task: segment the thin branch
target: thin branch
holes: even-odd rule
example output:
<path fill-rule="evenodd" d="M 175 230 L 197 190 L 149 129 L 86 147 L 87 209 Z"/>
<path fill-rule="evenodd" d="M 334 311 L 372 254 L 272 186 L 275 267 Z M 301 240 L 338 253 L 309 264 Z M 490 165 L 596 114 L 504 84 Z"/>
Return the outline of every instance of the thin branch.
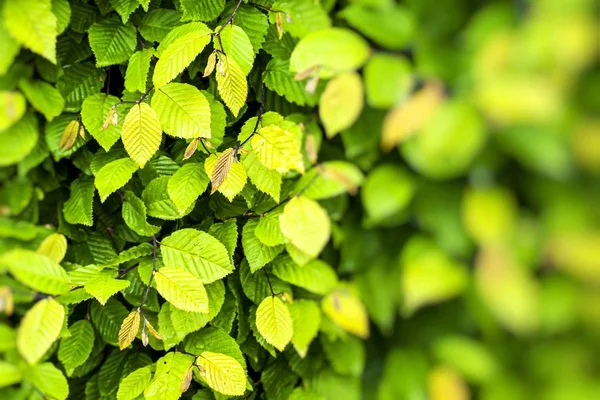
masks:
<path fill-rule="evenodd" d="M 157 260 L 157 242 L 158 242 L 155 236 L 153 234 L 152 238 L 153 244 L 153 251 L 152 256 L 153 254 L 152 274 L 151 275 L 141 303 L 139 307 L 138 307 L 143 317 L 143 311 L 142 309 L 146 302 L 151 288 L 154 276 L 157 270 L 156 268 Z"/>
<path fill-rule="evenodd" d="M 265 86 L 264 82 L 261 86 L 261 95 L 257 117 L 257 120 L 254 128 L 252 133 L 238 146 L 236 147 L 240 148 L 244 146 L 256 133 L 261 122 L 264 111 L 265 88 Z"/>
<path fill-rule="evenodd" d="M 275 294 L 270 280 L 267 270 L 266 272 L 266 268 L 263 268 L 264 273 L 267 280 L 272 297 L 275 297 Z"/>
<path fill-rule="evenodd" d="M 218 31 L 216 33 L 217 36 L 219 36 L 223 29 L 230 23 L 231 23 L 237 13 L 239 8 L 241 5 L 243 1 L 244 0 L 239 0 L 231 15 L 228 18 L 220 27 Z"/>

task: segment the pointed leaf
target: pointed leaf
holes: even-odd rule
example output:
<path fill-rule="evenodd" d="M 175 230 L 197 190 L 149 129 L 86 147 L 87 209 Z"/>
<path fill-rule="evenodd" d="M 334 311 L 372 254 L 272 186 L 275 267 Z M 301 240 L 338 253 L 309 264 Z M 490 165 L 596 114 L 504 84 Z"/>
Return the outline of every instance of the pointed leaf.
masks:
<path fill-rule="evenodd" d="M 301 299 L 302 300 L 296 300 L 288 306 L 293 323 L 293 334 L 291 342 L 298 353 L 303 359 L 306 355 L 310 344 L 316 337 L 318 333 L 321 320 L 321 311 L 317 302 L 314 301 Z"/>
<path fill-rule="evenodd" d="M 182 310 L 192 312 L 208 313 L 208 297 L 201 280 L 191 273 L 184 269 L 173 267 L 162 267 L 155 275 L 156 286 L 159 293 L 174 306 Z"/>
<path fill-rule="evenodd" d="M 256 325 L 258 330 L 267 342 L 282 352 L 287 344 L 291 341 L 293 334 L 293 324 L 289 310 L 279 297 L 269 296 L 262 301 L 258 307 L 256 313 Z"/>
<path fill-rule="evenodd" d="M 231 201 L 241 192 L 245 185 L 247 180 L 247 176 L 243 164 L 235 159 L 234 149 L 228 149 L 221 153 L 211 154 L 205 161 L 205 170 L 211 181 L 211 194 L 218 190 L 221 193 Z"/>
<path fill-rule="evenodd" d="M 152 375 L 152 371 L 150 366 L 137 369 L 128 375 L 120 382 L 117 394 L 117 400 L 134 400 L 141 394 L 151 381 Z"/>
<path fill-rule="evenodd" d="M 47 121 L 51 121 L 63 111 L 65 102 L 59 91 L 54 88 L 54 86 L 42 81 L 30 81 L 23 78 L 19 83 L 19 87 L 31 105 L 37 110 L 43 114 Z"/>
<path fill-rule="evenodd" d="M 109 195 L 125 185 L 131 178 L 138 167 L 132 159 L 128 158 L 123 158 L 110 162 L 104 166 L 97 172 L 94 183 L 99 193 L 101 201 L 103 202 L 107 199 Z"/>
<path fill-rule="evenodd" d="M 68 376 L 72 375 L 75 368 L 83 364 L 91 354 L 94 342 L 94 331 L 92 326 L 89 321 L 83 319 L 76 322 L 69 327 L 70 336 L 62 339 L 60 345 L 58 352 L 58 359 L 63 365 Z"/>
<path fill-rule="evenodd" d="M 232 357 L 224 354 L 205 351 L 197 358 L 196 363 L 200 370 L 200 375 L 207 383 L 209 387 L 218 392 L 230 396 L 238 396 L 244 394 L 246 387 L 246 381 L 245 372 L 241 364 Z"/>
<path fill-rule="evenodd" d="M 123 123 L 123 118 L 119 118 L 120 106 L 117 111 L 113 106 L 119 102 L 119 98 L 102 93 L 100 93 L 86 97 L 82 104 L 81 111 L 82 121 L 87 130 L 107 152 L 120 137 Z M 113 126 L 114 114 L 116 110 L 117 116 L 117 124 Z M 113 116 L 111 116 L 107 122 L 107 116 L 113 111 Z M 105 122 L 109 123 L 105 126 Z"/>
<path fill-rule="evenodd" d="M 136 43 L 136 31 L 134 26 L 130 23 L 122 24 L 117 17 L 111 16 L 100 21 L 92 25 L 89 29 L 89 42 L 96 59 L 96 66 L 100 67 L 123 63 L 129 59 L 135 49 Z"/>
<path fill-rule="evenodd" d="M 269 125 L 259 129 L 251 140 L 252 148 L 260 162 L 267 168 L 283 173 L 293 170 L 303 173 L 304 171 L 300 149 L 301 145 L 301 138 L 290 131 L 276 125 Z"/>
<path fill-rule="evenodd" d="M 67 241 L 64 235 L 59 233 L 55 233 L 46 237 L 42 243 L 41 243 L 36 252 L 49 258 L 56 263 L 60 263 L 63 259 L 66 253 L 67 249 Z"/>
<path fill-rule="evenodd" d="M 146 163 L 151 159 L 158 150 L 162 139 L 162 130 L 160 122 L 154 110 L 147 103 L 139 103 L 132 108 L 125 117 L 122 130 L 122 140 L 126 151 L 139 167 L 143 168 Z"/>
<path fill-rule="evenodd" d="M 127 348 L 135 339 L 139 330 L 140 326 L 140 310 L 139 308 L 129 313 L 129 314 L 123 321 L 120 327 L 118 336 L 119 342 L 119 346 L 120 350 Z"/>
<path fill-rule="evenodd" d="M 71 224 L 81 224 L 87 226 L 93 226 L 93 200 L 95 188 L 93 179 L 83 175 L 71 183 L 70 192 L 71 192 L 69 200 L 64 203 L 63 208 L 63 214 L 66 221 Z"/>
<path fill-rule="evenodd" d="M 129 287 L 130 282 L 126 280 L 120 280 L 112 278 L 109 274 L 102 274 L 101 276 L 88 282 L 84 285 L 84 289 L 93 296 L 103 305 L 105 305 L 109 298 L 125 288 Z"/>
<path fill-rule="evenodd" d="M 64 269 L 57 263 L 48 257 L 36 253 L 32 251 L 21 249 L 14 249 L 0 256 L 0 266 L 6 267 L 15 278 L 25 285 L 39 292 L 56 295 L 65 293 L 69 291 L 68 277 Z"/>
<path fill-rule="evenodd" d="M 148 49 L 144 49 L 136 52 L 130 57 L 125 76 L 125 80 L 124 84 L 126 89 L 131 92 L 139 92 L 144 93 L 146 89 L 151 60 L 155 53 L 153 47 Z"/>
<path fill-rule="evenodd" d="M 358 74 L 354 72 L 340 74 L 328 82 L 322 95 L 319 102 L 319 114 L 324 126 L 329 139 L 341 131 L 351 127 L 358 118 L 363 108 L 364 102 L 364 92 L 362 80 Z"/>
<path fill-rule="evenodd" d="M 292 198 L 285 206 L 282 214 L 279 218 L 281 230 L 286 238 L 297 248 L 313 258 L 316 258 L 328 241 L 331 230 L 329 217 L 325 210 L 316 202 L 307 198 L 301 196 Z"/>
<path fill-rule="evenodd" d="M 297 265 L 289 256 L 281 256 L 274 261 L 272 270 L 273 274 L 284 281 L 303 288 L 314 293 L 324 295 L 330 292 L 336 285 L 338 281 L 335 271 L 330 265 L 321 260 L 312 260 L 301 266 Z"/>
<path fill-rule="evenodd" d="M 198 163 L 188 163 L 180 168 L 169 180 L 167 188 L 169 196 L 174 202 L 178 209 L 183 210 L 187 209 L 206 189 L 208 185 L 209 179 L 202 164 Z"/>
<path fill-rule="evenodd" d="M 232 57 L 221 56 L 217 64 L 217 71 L 216 76 L 218 92 L 221 97 L 234 116 L 237 117 L 241 109 L 245 104 L 248 93 L 248 87 L 246 77 L 242 70 Z"/>
<path fill-rule="evenodd" d="M 21 321 L 17 334 L 17 347 L 20 353 L 27 362 L 31 365 L 36 364 L 42 357 L 58 337 L 64 323 L 65 311 L 64 307 L 51 298 L 39 300 L 32 308 L 28 310 Z"/>

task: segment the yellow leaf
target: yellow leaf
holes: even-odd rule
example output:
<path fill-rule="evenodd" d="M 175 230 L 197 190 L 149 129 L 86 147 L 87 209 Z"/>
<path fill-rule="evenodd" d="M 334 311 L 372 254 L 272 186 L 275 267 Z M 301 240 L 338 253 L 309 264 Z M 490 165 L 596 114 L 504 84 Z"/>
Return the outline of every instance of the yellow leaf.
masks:
<path fill-rule="evenodd" d="M 8 316 L 12 315 L 14 311 L 14 299 L 12 291 L 8 286 L 0 286 L 0 312 Z"/>
<path fill-rule="evenodd" d="M 118 337 L 120 350 L 127 348 L 133 341 L 136 337 L 139 329 L 140 323 L 140 310 L 136 309 L 129 314 L 123 321 L 120 328 Z"/>
<path fill-rule="evenodd" d="M 173 267 L 162 267 L 155 275 L 156 286 L 159 293 L 170 303 L 177 308 L 182 310 L 191 312 L 208 313 L 208 298 L 207 293 L 200 279 L 184 269 Z"/>
<path fill-rule="evenodd" d="M 328 214 L 317 202 L 306 197 L 298 196 L 291 199 L 285 206 L 283 212 L 279 217 L 280 227 L 282 232 L 287 240 L 301 251 L 313 258 L 317 257 L 328 241 L 331 233 L 331 226 Z"/>
<path fill-rule="evenodd" d="M 242 70 L 232 57 L 220 57 L 217 67 L 222 73 L 216 74 L 217 85 L 218 91 L 221 97 L 234 116 L 237 117 L 241 108 L 244 106 L 247 97 L 248 89 L 246 77 Z"/>
<path fill-rule="evenodd" d="M 326 316 L 343 329 L 361 338 L 366 339 L 369 335 L 369 325 L 368 316 L 365 308 L 359 298 L 346 287 L 341 287 L 334 290 L 322 300 L 322 309 Z"/>
<path fill-rule="evenodd" d="M 437 82 L 429 82 L 420 90 L 407 100 L 388 112 L 385 118 L 383 126 L 381 146 L 384 151 L 388 151 L 411 136 L 414 132 L 421 128 L 427 120 L 431 117 L 438 106 L 442 103 L 444 96 L 443 88 L 441 84 Z"/>
<path fill-rule="evenodd" d="M 163 340 L 162 336 L 158 333 L 158 332 L 151 324 L 147 319 L 144 319 L 145 328 L 147 328 L 150 333 L 157 339 L 159 340 Z"/>
<path fill-rule="evenodd" d="M 304 166 L 302 161 L 301 146 L 301 138 L 292 132 L 277 125 L 269 125 L 259 129 L 252 138 L 251 145 L 261 163 L 267 168 L 283 173 L 293 170 L 304 173 Z"/>
<path fill-rule="evenodd" d="M 224 354 L 205 351 L 197 358 L 196 363 L 198 365 L 201 377 L 205 380 L 209 387 L 216 391 L 229 396 L 239 396 L 245 393 L 246 387 L 246 374 L 241 364 L 232 357 Z"/>
<path fill-rule="evenodd" d="M 147 161 L 151 159 L 158 149 L 160 145 L 162 137 L 162 127 L 155 112 L 147 103 L 141 103 L 134 105 L 126 116 L 122 129 L 122 139 L 125 149 L 130 157 L 134 160 L 139 167 L 143 168 Z"/>
<path fill-rule="evenodd" d="M 183 159 L 186 160 L 192 157 L 195 152 L 196 152 L 200 138 L 194 138 L 188 145 L 184 153 Z"/>
<path fill-rule="evenodd" d="M 319 114 L 326 131 L 327 137 L 331 138 L 341 131 L 346 129 L 353 125 L 360 115 L 364 105 L 364 90 L 362 80 L 358 74 L 354 72 L 350 72 L 340 74 L 328 82 L 319 102 Z"/>
<path fill-rule="evenodd" d="M 67 249 L 67 241 L 64 235 L 58 233 L 54 233 L 45 238 L 38 248 L 36 252 L 39 254 L 44 255 L 48 257 L 57 263 L 60 263 L 63 259 L 66 253 Z"/>
<path fill-rule="evenodd" d="M 72 147 L 76 140 L 79 128 L 79 121 L 73 120 L 67 125 L 59 142 L 59 149 L 62 151 L 67 151 Z"/>
<path fill-rule="evenodd" d="M 290 312 L 287 307 L 279 297 L 269 296 L 261 302 L 256 311 L 256 326 L 259 332 L 267 342 L 282 352 L 293 337 L 293 323 Z"/>
<path fill-rule="evenodd" d="M 208 59 L 203 75 L 203 77 L 207 77 L 211 75 L 215 68 L 216 62 L 216 52 L 213 51 L 209 56 Z"/>
<path fill-rule="evenodd" d="M 451 368 L 443 366 L 436 366 L 428 372 L 427 381 L 429 400 L 468 400 L 471 398 L 468 386 L 459 374 Z"/>
<path fill-rule="evenodd" d="M 228 149 L 221 153 L 212 154 L 205 160 L 205 170 L 211 181 L 211 194 L 218 190 L 221 193 L 231 201 L 244 187 L 246 183 L 247 177 L 246 171 L 243 165 L 235 159 L 235 154 L 233 149 Z"/>
<path fill-rule="evenodd" d="M 499 187 L 474 187 L 467 190 L 464 195 L 462 207 L 462 217 L 464 226 L 471 237 L 480 245 L 491 245 L 501 243 L 513 237 L 518 215 L 518 205 L 512 194 L 509 190 Z"/>
<path fill-rule="evenodd" d="M 46 298 L 36 303 L 25 315 L 21 321 L 17 334 L 17 347 L 20 353 L 27 362 L 31 365 L 36 364 L 44 355 L 58 337 L 63 326 L 65 315 L 64 307 L 52 298 Z"/>

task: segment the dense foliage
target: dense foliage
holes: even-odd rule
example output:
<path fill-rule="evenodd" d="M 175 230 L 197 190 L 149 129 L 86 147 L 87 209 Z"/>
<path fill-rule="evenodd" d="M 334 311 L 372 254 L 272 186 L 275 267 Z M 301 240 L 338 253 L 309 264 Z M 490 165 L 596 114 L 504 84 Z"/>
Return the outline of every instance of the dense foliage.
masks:
<path fill-rule="evenodd" d="M 0 0 L 0 399 L 209 399 L 213 398 L 294 399 L 466 400 L 471 396 L 491 400 L 600 398 L 599 367 L 600 311 L 600 148 L 598 36 L 593 0 L 484 1 L 383 0 Z"/>

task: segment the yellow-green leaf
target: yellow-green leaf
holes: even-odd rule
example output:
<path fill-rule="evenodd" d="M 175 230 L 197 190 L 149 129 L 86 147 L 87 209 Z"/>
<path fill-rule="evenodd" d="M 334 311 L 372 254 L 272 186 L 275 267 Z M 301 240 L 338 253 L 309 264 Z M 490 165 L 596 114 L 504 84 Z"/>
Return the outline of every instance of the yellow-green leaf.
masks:
<path fill-rule="evenodd" d="M 21 321 L 17 334 L 17 347 L 20 353 L 27 362 L 32 365 L 37 363 L 59 336 L 61 330 L 64 322 L 65 312 L 64 307 L 52 298 L 46 298 L 36 303 L 25 315 Z"/>
<path fill-rule="evenodd" d="M 237 117 L 240 110 L 245 104 L 248 92 L 248 87 L 245 74 L 232 57 L 221 56 L 217 64 L 217 72 L 216 76 L 218 92 L 221 97 L 234 116 Z"/>
<path fill-rule="evenodd" d="M 48 257 L 57 263 L 60 263 L 63 259 L 66 253 L 67 249 L 67 241 L 64 235 L 58 233 L 54 233 L 45 238 L 38 248 L 36 252 L 39 254 L 44 255 Z"/>
<path fill-rule="evenodd" d="M 201 280 L 189 272 L 183 269 L 175 267 L 162 267 L 155 275 L 155 280 L 157 289 L 160 294 L 175 307 L 185 311 L 193 312 L 208 313 L 208 297 Z"/>
<path fill-rule="evenodd" d="M 135 309 L 124 319 L 121 325 L 118 336 L 119 346 L 120 350 L 127 348 L 135 339 L 140 326 L 140 309 Z"/>
<path fill-rule="evenodd" d="M 162 130 L 160 122 L 154 110 L 147 103 L 138 103 L 127 113 L 122 129 L 122 139 L 125 149 L 130 157 L 135 161 L 137 165 L 141 168 L 154 156 L 160 145 L 162 137 Z"/>
<path fill-rule="evenodd" d="M 256 311 L 256 326 L 259 332 L 267 342 L 282 352 L 287 344 L 291 341 L 293 334 L 293 322 L 289 311 L 287 307 L 279 297 L 269 296 L 261 302 Z"/>
<path fill-rule="evenodd" d="M 288 241 L 300 250 L 315 259 L 329 240 L 331 229 L 329 217 L 326 211 L 315 201 L 302 196 L 298 196 L 291 199 L 285 206 L 282 214 L 279 218 L 281 230 Z"/>
<path fill-rule="evenodd" d="M 351 127 L 359 117 L 364 105 L 364 91 L 361 77 L 356 72 L 342 73 L 329 81 L 321 97 L 319 104 L 319 114 L 326 131 L 327 137 L 331 138 L 341 131 Z"/>
<path fill-rule="evenodd" d="M 228 149 L 221 153 L 212 154 L 207 158 L 204 165 L 207 174 L 211 180 L 211 194 L 218 190 L 221 193 L 231 201 L 235 196 L 241 192 L 245 185 L 247 180 L 247 176 L 246 171 L 242 163 L 237 161 L 235 157 L 234 149 Z"/>
<path fill-rule="evenodd" d="M 367 312 L 363 304 L 357 296 L 348 288 L 341 287 L 334 290 L 322 300 L 322 309 L 326 316 L 343 329 L 361 338 L 366 339 L 369 335 L 369 324 Z"/>
<path fill-rule="evenodd" d="M 246 387 L 246 375 L 243 367 L 237 360 L 230 356 L 220 353 L 205 351 L 197 358 L 196 363 L 199 368 L 201 377 L 205 380 L 209 387 L 218 392 L 230 396 L 239 396 L 245 393 Z"/>
<path fill-rule="evenodd" d="M 283 173 L 293 170 L 303 173 L 304 169 L 301 152 L 301 138 L 292 132 L 277 125 L 269 125 L 259 129 L 251 140 L 251 145 L 259 160 L 264 167 Z"/>

